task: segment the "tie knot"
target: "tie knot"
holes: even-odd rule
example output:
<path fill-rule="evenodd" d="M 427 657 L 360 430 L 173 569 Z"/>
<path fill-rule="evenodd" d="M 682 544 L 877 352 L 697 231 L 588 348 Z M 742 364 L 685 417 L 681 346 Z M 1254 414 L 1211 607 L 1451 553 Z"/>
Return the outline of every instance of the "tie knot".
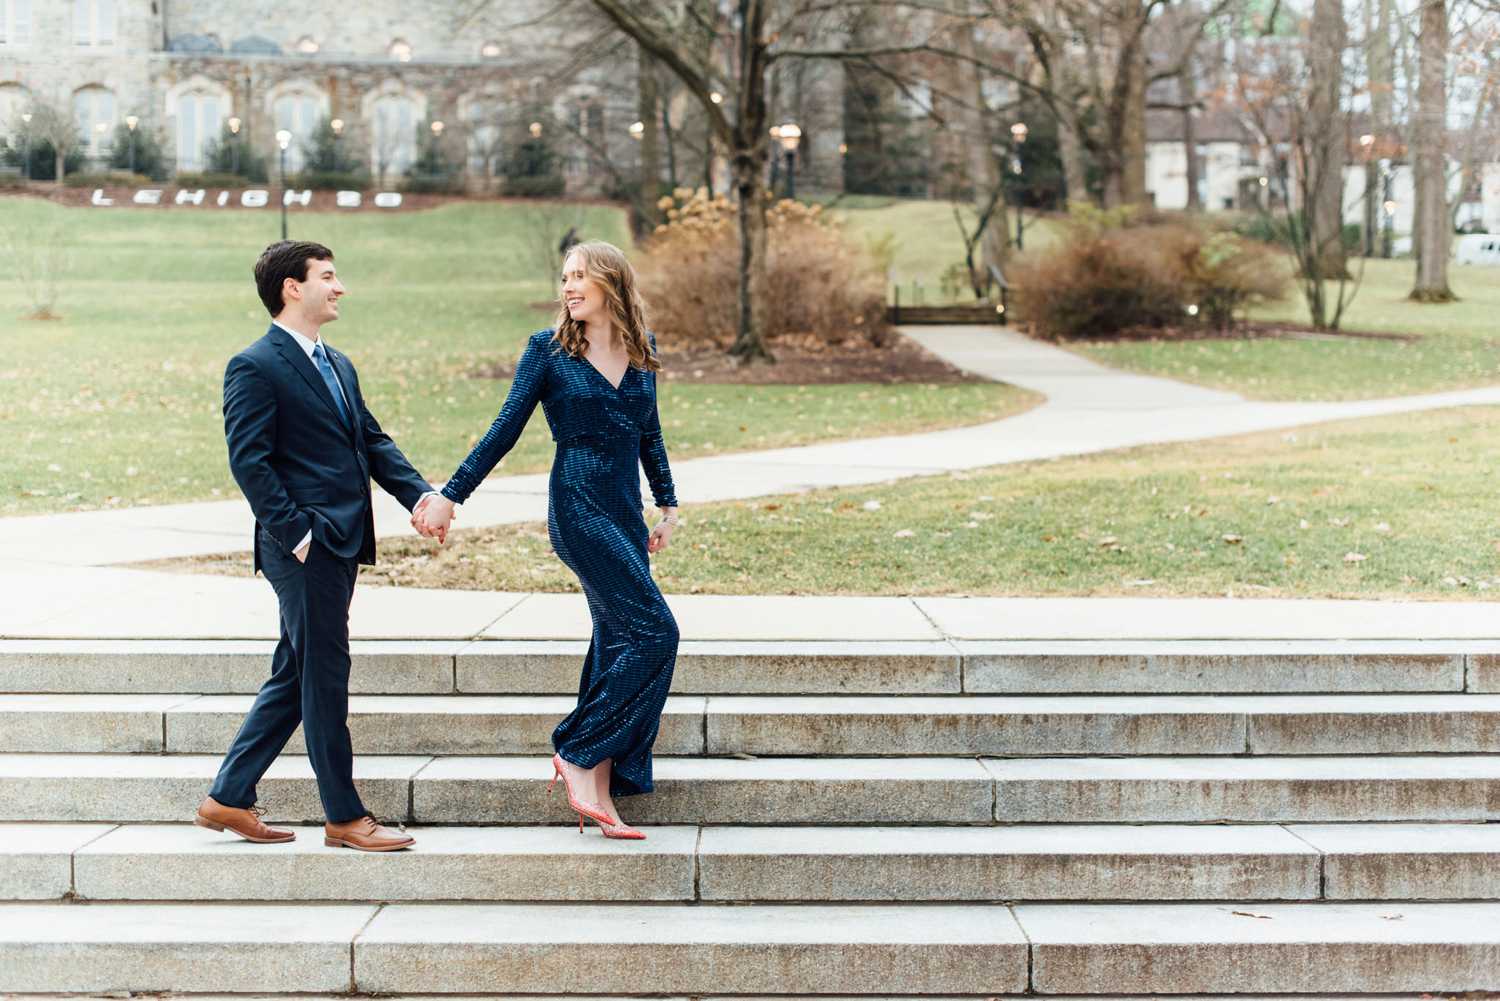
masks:
<path fill-rule="evenodd" d="M 315 343 L 313 350 L 313 355 L 318 358 L 322 358 L 325 357 L 324 349 L 321 341 Z"/>

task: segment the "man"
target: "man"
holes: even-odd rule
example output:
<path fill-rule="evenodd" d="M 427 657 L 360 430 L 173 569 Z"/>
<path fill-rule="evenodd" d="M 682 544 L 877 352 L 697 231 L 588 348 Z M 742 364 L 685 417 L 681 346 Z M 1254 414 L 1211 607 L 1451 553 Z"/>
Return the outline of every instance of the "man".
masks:
<path fill-rule="evenodd" d="M 435 494 L 365 407 L 356 371 L 347 358 L 321 341 L 321 327 L 337 319 L 344 288 L 336 274 L 332 251 L 317 243 L 282 241 L 267 247 L 253 268 L 259 296 L 274 320 L 267 334 L 230 360 L 225 374 L 223 407 L 230 467 L 255 516 L 254 565 L 270 581 L 279 601 L 281 630 L 269 678 L 246 717 L 194 822 L 214 830 L 229 830 L 254 843 L 293 841 L 295 832 L 265 826 L 255 805 L 257 783 L 301 723 L 325 815 L 325 844 L 385 852 L 411 846 L 415 839 L 379 825 L 362 804 L 352 779 L 352 747 L 347 721 L 350 660 L 348 613 L 360 563 L 374 564 L 376 548 L 370 485 L 371 479 L 415 513 Z"/>

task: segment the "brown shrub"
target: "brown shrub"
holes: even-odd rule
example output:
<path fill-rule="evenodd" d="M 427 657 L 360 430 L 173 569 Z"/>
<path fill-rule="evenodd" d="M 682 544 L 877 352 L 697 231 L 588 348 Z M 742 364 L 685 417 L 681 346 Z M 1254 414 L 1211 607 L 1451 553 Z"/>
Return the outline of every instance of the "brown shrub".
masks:
<path fill-rule="evenodd" d="M 1027 255 L 1010 268 L 1019 312 L 1041 336 L 1056 339 L 1108 338 L 1142 330 L 1178 330 L 1204 324 L 1222 332 L 1232 327 L 1238 313 L 1251 304 L 1281 298 L 1290 280 L 1283 256 L 1272 246 L 1191 222 L 1140 224 L 1138 220 L 1103 219 L 1097 212 L 1075 218 L 1064 238 L 1043 251 Z"/>
<path fill-rule="evenodd" d="M 866 251 L 849 243 L 836 222 L 823 214 L 821 208 L 783 200 L 768 208 L 768 303 L 766 336 L 771 339 L 794 337 L 801 341 L 832 345 L 860 337 L 878 345 L 886 336 L 883 271 Z M 636 260 L 640 286 L 649 308 L 651 327 L 666 344 L 730 346 L 737 332 L 739 248 L 736 210 L 726 197 L 680 189 L 658 203 L 668 219 L 646 241 L 645 252 Z"/>

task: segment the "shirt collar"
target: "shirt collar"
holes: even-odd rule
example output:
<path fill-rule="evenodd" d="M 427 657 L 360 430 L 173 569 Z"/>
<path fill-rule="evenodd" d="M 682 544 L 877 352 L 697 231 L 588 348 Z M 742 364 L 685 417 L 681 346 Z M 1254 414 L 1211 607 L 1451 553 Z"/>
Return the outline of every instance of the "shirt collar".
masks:
<path fill-rule="evenodd" d="M 310 359 L 318 341 L 309 338 L 298 331 L 294 330 L 277 320 L 272 320 L 273 325 L 290 335 L 302 349 Z"/>

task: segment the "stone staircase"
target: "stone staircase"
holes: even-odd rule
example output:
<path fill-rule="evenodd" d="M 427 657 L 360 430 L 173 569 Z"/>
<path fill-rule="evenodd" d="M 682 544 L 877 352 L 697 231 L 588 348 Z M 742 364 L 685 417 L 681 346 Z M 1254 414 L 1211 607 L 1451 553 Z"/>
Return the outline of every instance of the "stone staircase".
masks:
<path fill-rule="evenodd" d="M 255 846 L 187 824 L 269 663 L 267 642 L 0 641 L 0 993 L 388 994 L 989 996 L 993 995 L 1316 994 L 1500 991 L 1500 663 L 1500 647 L 1476 642 L 916 643 L 684 643 L 658 746 L 656 795 L 620 802 L 650 838 L 633 844 L 576 832 L 561 796 L 546 797 L 550 728 L 573 705 L 581 642 L 356 643 L 351 722 L 360 790 L 377 815 L 406 823 L 420 839 L 415 851 L 376 856 L 325 847 L 315 825 L 288 846 Z M 321 819 L 311 771 L 295 744 L 260 786 L 271 820 L 310 825 Z"/>

